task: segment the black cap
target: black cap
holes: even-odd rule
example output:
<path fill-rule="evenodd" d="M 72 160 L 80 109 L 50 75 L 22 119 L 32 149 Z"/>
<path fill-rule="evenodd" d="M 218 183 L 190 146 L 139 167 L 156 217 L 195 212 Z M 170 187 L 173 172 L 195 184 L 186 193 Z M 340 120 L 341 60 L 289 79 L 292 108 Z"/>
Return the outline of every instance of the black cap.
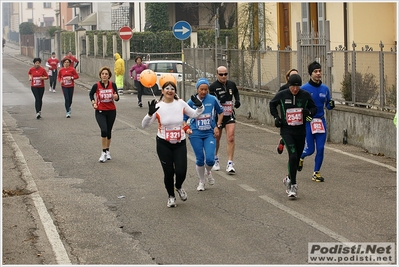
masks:
<path fill-rule="evenodd" d="M 291 86 L 301 86 L 302 84 L 302 80 L 300 76 L 301 75 L 296 74 L 292 74 L 289 78 L 288 80 L 288 84 Z"/>
<path fill-rule="evenodd" d="M 308 71 L 309 75 L 311 75 L 315 69 L 321 69 L 321 65 L 316 61 L 313 62 L 308 65 Z"/>

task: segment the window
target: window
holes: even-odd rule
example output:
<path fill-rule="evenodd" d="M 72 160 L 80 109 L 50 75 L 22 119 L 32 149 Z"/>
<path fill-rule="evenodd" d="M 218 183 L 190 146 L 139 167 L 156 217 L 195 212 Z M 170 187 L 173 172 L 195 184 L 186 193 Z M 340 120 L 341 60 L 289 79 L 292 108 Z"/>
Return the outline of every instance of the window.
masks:
<path fill-rule="evenodd" d="M 32 23 L 33 21 L 33 19 L 27 19 L 29 20 L 27 21 Z"/>
<path fill-rule="evenodd" d="M 302 31 L 305 33 L 309 33 L 313 31 L 314 33 L 318 33 L 320 35 L 324 34 L 325 9 L 325 3 L 303 3 L 301 4 L 302 14 Z"/>
<path fill-rule="evenodd" d="M 51 2 L 44 2 L 43 4 L 43 8 L 51 8 Z"/>
<path fill-rule="evenodd" d="M 33 9 L 33 2 L 28 2 L 27 5 L 28 10 L 29 9 Z"/>

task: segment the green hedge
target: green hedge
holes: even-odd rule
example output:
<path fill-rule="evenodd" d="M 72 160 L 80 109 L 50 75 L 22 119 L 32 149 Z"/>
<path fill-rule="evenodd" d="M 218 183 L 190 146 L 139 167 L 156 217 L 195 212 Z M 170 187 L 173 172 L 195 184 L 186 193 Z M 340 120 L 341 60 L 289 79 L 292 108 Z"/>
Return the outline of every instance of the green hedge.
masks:
<path fill-rule="evenodd" d="M 172 31 L 162 31 L 155 33 L 147 31 L 145 32 L 140 32 L 134 33 L 132 38 L 130 41 L 130 52 L 137 52 L 141 54 L 152 53 L 181 53 L 181 41 L 174 36 Z M 86 31 L 86 35 L 89 37 L 90 47 L 90 55 L 94 55 L 94 35 L 98 35 L 98 46 L 99 50 L 97 54 L 102 55 L 103 48 L 102 41 L 102 37 L 105 33 L 107 40 L 107 46 L 106 57 L 112 57 L 113 55 L 112 51 L 113 47 L 112 37 L 113 35 L 118 35 L 118 31 Z M 198 30 L 198 45 L 201 47 L 214 47 L 215 39 L 215 30 Z M 62 52 L 65 53 L 70 50 L 75 54 L 75 32 L 61 32 L 61 40 Z M 220 35 L 218 41 L 219 46 L 225 44 L 225 37 L 229 36 L 229 48 L 237 48 L 237 33 L 235 29 L 229 30 L 220 30 Z M 117 36 L 117 50 L 120 54 L 122 50 L 122 40 Z M 183 41 L 183 47 L 190 47 L 190 38 Z M 135 58 L 135 55 L 131 54 L 131 58 Z"/>

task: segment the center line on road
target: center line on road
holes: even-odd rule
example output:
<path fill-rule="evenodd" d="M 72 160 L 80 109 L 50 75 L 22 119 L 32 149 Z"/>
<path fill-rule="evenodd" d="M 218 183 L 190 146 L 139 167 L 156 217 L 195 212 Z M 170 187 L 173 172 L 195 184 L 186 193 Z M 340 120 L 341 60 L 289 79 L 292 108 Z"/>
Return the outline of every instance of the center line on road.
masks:
<path fill-rule="evenodd" d="M 244 189 L 244 190 L 249 191 L 255 191 L 257 190 L 253 188 L 248 185 L 244 184 L 240 184 L 238 185 Z"/>
<path fill-rule="evenodd" d="M 350 240 L 321 225 L 319 224 L 315 221 L 309 218 L 304 215 L 299 213 L 288 207 L 269 197 L 265 195 L 261 195 L 263 196 L 258 196 L 263 199 L 269 203 L 285 212 L 298 219 L 302 221 L 312 227 L 316 229 L 330 237 L 342 243 L 346 243 L 350 242 Z"/>

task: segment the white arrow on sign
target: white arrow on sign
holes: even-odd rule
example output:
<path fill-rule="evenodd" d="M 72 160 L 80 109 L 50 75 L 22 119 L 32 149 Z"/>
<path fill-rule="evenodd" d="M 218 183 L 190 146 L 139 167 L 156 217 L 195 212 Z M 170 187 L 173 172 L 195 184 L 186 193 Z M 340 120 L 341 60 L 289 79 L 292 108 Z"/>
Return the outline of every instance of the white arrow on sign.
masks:
<path fill-rule="evenodd" d="M 189 30 L 189 29 L 183 26 L 182 25 L 182 29 L 175 29 L 175 32 L 182 32 L 183 36 L 184 35 L 191 30 Z"/>

